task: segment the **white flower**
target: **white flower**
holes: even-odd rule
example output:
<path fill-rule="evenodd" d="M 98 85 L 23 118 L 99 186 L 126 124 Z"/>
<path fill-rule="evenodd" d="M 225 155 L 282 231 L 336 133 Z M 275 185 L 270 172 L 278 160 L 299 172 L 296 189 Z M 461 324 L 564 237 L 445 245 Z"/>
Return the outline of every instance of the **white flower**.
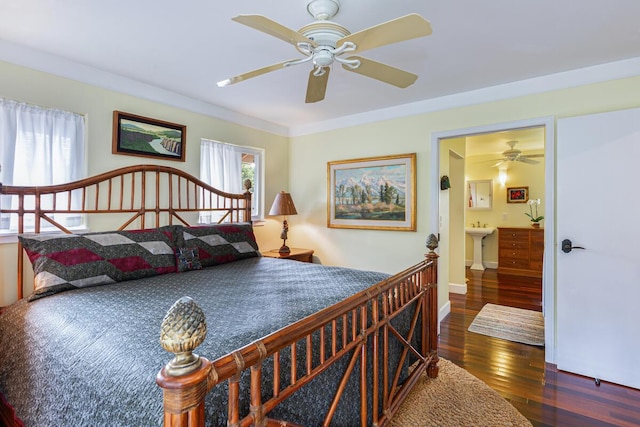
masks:
<path fill-rule="evenodd" d="M 530 207 L 530 213 L 526 213 L 524 214 L 531 218 L 531 221 L 536 223 L 544 219 L 544 216 L 538 216 L 538 207 L 541 203 L 541 199 L 540 198 L 536 199 L 529 199 L 528 203 Z M 533 207 L 535 204 L 535 216 L 534 214 Z"/>

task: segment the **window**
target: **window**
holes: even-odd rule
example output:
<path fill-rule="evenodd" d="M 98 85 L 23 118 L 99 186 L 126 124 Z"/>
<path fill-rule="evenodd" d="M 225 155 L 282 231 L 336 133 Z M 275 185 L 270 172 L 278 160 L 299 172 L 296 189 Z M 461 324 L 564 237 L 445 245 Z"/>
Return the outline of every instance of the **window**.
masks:
<path fill-rule="evenodd" d="M 252 203 L 252 220 L 258 220 L 263 218 L 264 204 L 263 199 L 264 191 L 264 167 L 264 150 L 258 148 L 234 145 L 206 139 L 201 139 L 201 145 L 200 176 L 201 180 L 218 189 L 231 193 L 241 193 L 245 192 L 243 184 L 247 179 L 251 181 Z M 210 222 L 214 221 L 208 215 L 201 215 L 200 222 Z"/>
<path fill-rule="evenodd" d="M 83 178 L 85 174 L 85 125 L 84 116 L 76 113 L 36 106 L 0 98 L 0 182 L 6 185 L 21 186 L 40 186 L 63 183 Z M 15 233 L 17 229 L 17 215 L 1 215 L 0 220 L 0 233 Z M 76 227 L 82 225 L 82 217 L 77 215 L 56 216 L 56 220 L 66 227 Z M 0 206 L 17 208 L 17 200 L 10 196 L 1 196 Z M 25 231 L 33 230 L 33 218 L 25 215 Z M 72 206 L 78 206 L 82 202 L 73 195 Z M 42 221 L 43 229 L 49 226 L 48 222 Z M 65 200 L 57 199 L 57 204 L 68 202 Z M 25 199 L 25 204 L 33 202 Z"/>

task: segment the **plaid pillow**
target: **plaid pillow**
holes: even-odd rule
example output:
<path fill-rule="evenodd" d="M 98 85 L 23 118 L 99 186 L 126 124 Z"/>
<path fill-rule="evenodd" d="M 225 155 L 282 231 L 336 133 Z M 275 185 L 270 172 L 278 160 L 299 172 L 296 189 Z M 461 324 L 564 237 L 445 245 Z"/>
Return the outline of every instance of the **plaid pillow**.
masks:
<path fill-rule="evenodd" d="M 60 292 L 72 289 L 106 284 L 163 274 L 177 272 L 173 240 L 174 227 L 164 227 L 160 229 L 150 229 L 130 231 L 114 231 L 82 234 L 46 235 L 22 235 L 18 237 L 33 265 L 35 282 L 33 294 L 27 299 L 30 301 Z"/>
<path fill-rule="evenodd" d="M 209 267 L 247 258 L 261 256 L 253 231 L 251 223 L 236 223 L 232 224 L 220 224 L 204 226 L 184 227 L 178 228 L 176 247 L 184 247 L 197 248 L 200 261 L 203 267 Z"/>

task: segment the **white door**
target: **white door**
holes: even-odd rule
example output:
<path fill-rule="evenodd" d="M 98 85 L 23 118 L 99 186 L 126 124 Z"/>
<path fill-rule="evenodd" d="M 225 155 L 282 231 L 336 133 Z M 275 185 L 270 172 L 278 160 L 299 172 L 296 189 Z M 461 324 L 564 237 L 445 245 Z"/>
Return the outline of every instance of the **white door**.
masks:
<path fill-rule="evenodd" d="M 557 120 L 557 229 L 557 365 L 559 369 L 640 389 L 640 132 L 640 108 Z M 566 239 L 571 240 L 573 249 L 566 254 L 562 249 L 562 242 Z M 570 246 L 565 242 L 565 251 Z"/>

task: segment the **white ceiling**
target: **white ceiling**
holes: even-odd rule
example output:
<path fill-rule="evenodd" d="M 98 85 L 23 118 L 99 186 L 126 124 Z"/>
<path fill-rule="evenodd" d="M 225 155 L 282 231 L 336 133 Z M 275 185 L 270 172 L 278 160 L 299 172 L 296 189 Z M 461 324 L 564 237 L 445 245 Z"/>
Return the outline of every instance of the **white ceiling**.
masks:
<path fill-rule="evenodd" d="M 217 87 L 216 82 L 251 70 L 301 56 L 294 47 L 280 40 L 230 20 L 238 14 L 262 14 L 287 27 L 297 30 L 313 20 L 306 10 L 307 0 L 236 0 L 232 1 L 194 0 L 179 1 L 171 0 L 22 0 L 0 2 L 0 59 L 33 65 L 38 61 L 22 59 L 29 52 L 51 54 L 63 59 L 64 71 L 53 69 L 48 71 L 71 75 L 68 68 L 77 65 L 85 71 L 95 69 L 107 72 L 93 75 L 126 77 L 128 82 L 144 83 L 148 93 L 160 87 L 165 99 L 193 100 L 197 105 L 214 106 L 216 111 L 231 111 L 288 129 L 475 90 L 597 65 L 640 57 L 640 1 L 636 0 L 482 0 L 341 0 L 341 8 L 334 20 L 354 32 L 414 12 L 430 20 L 433 30 L 433 35 L 364 52 L 363 56 L 418 74 L 418 82 L 404 90 L 333 66 L 325 100 L 314 104 L 303 103 L 310 65 L 306 64 L 273 72 L 224 88 Z M 47 56 L 35 68 L 45 69 L 54 62 Z"/>
<path fill-rule="evenodd" d="M 539 154 L 544 152 L 545 148 L 545 126 L 533 127 L 472 135 L 465 137 L 466 148 L 465 153 L 466 157 L 493 155 L 497 160 L 501 158 L 503 152 L 510 149 L 507 141 L 516 141 L 515 148 L 522 151 L 523 154 Z"/>

